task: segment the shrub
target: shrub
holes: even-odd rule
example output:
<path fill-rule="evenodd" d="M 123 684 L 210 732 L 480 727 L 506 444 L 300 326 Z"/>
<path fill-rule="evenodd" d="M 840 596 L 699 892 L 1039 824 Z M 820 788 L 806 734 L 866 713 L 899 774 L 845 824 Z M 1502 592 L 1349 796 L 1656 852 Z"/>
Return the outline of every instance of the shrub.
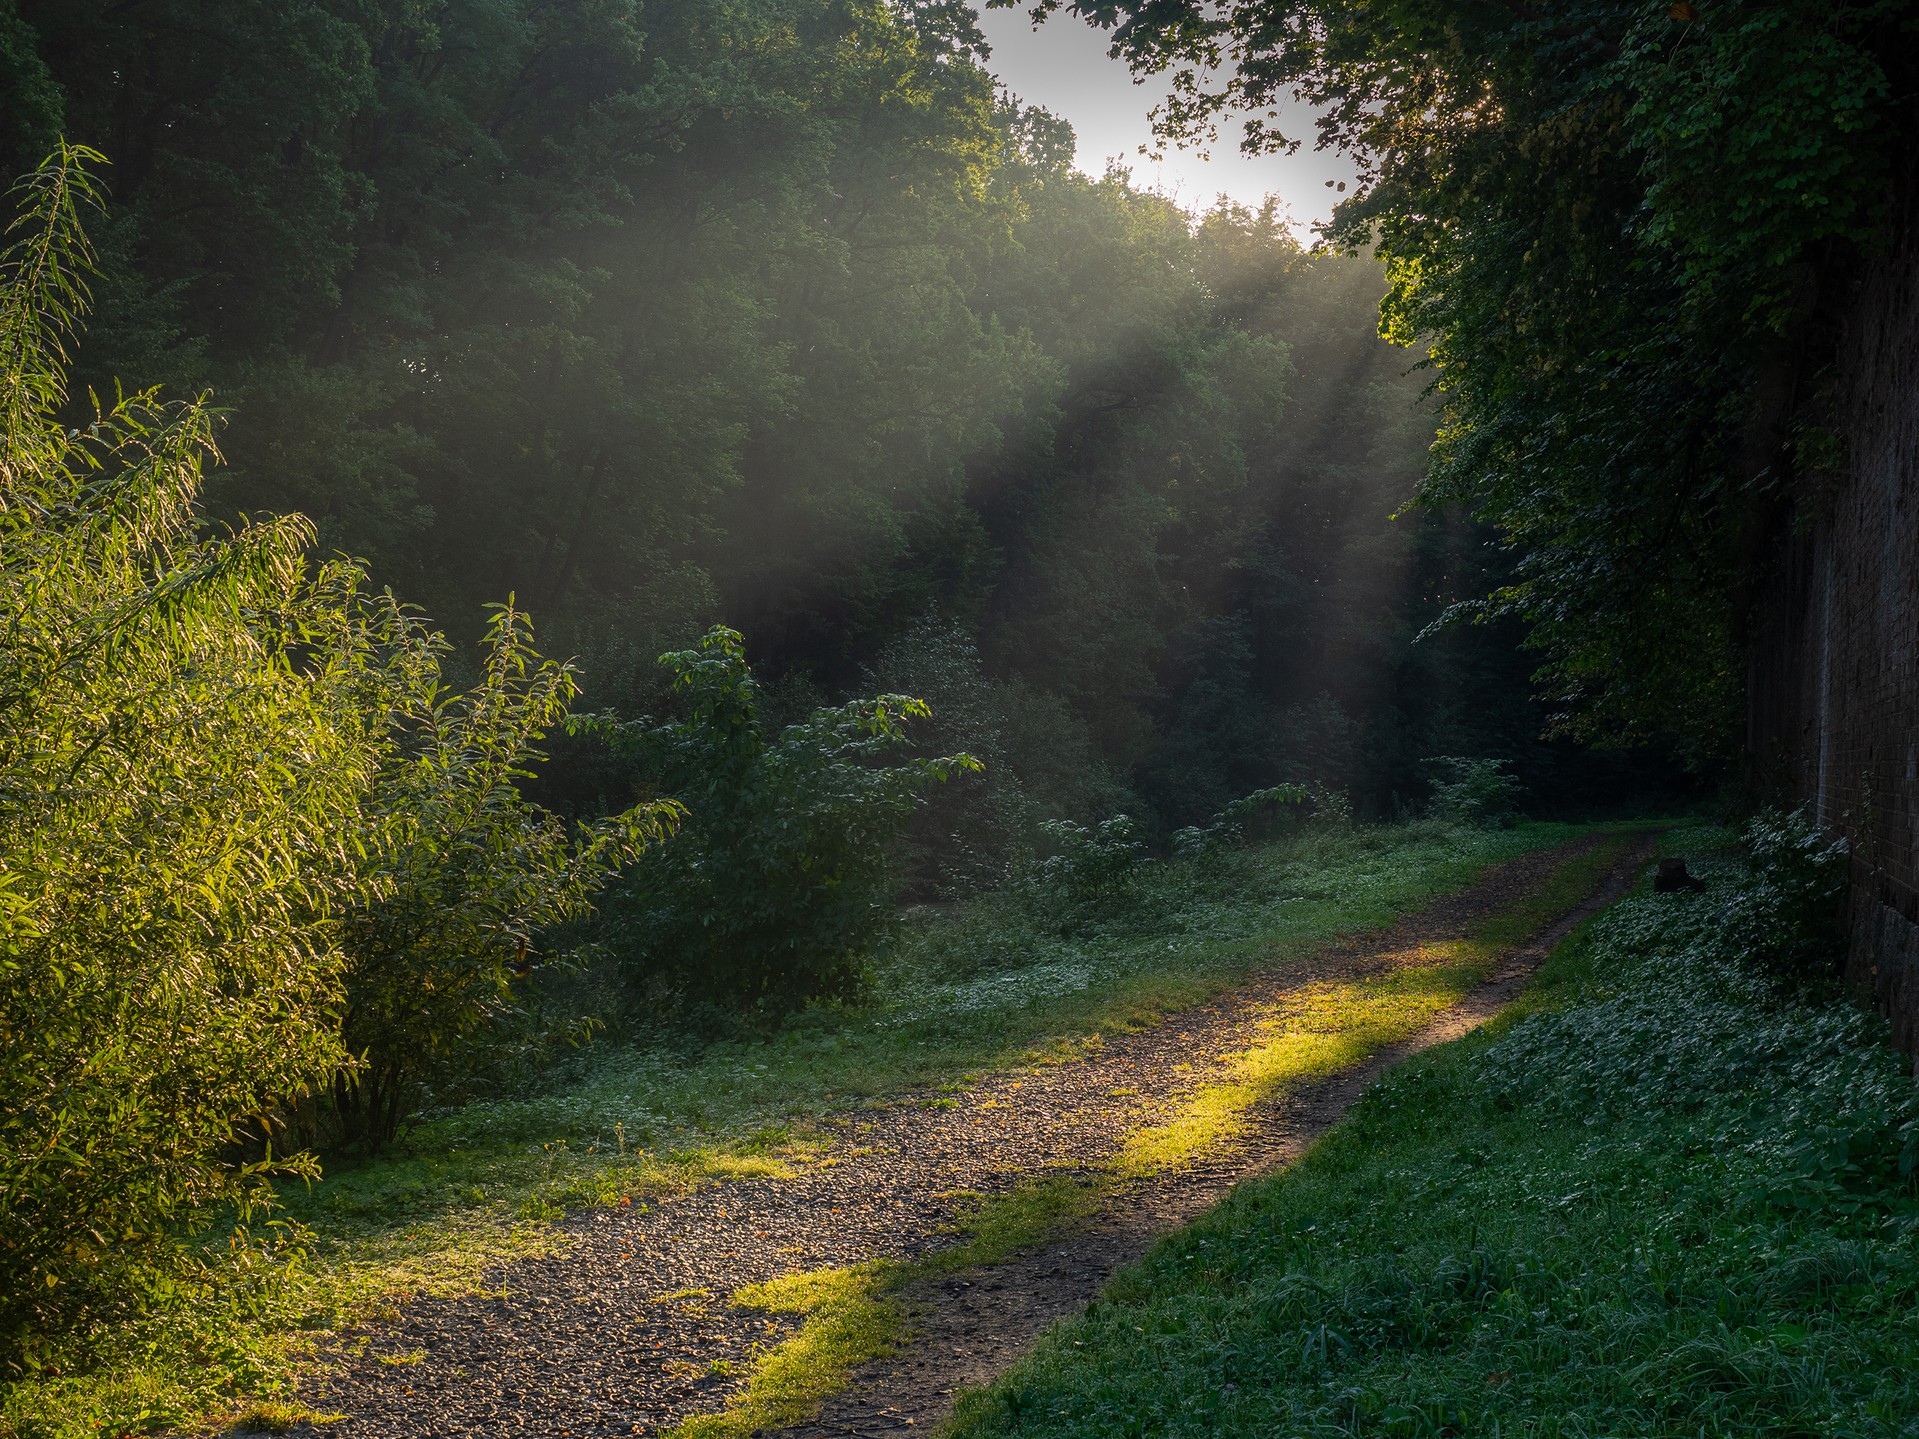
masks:
<path fill-rule="evenodd" d="M 1256 839 L 1270 838 L 1286 808 L 1314 804 L 1318 797 L 1304 785 L 1284 784 L 1253 792 L 1227 805 L 1204 826 L 1182 829 L 1171 836 L 1174 853 L 1183 857 L 1197 856 L 1240 845 Z"/>
<path fill-rule="evenodd" d="M 310 1168 L 310 1160 L 267 1153 L 251 1164 L 230 1161 L 237 1128 L 281 1096 L 326 1083 L 344 1059 L 335 1020 L 341 962 L 327 914 L 353 880 L 346 836 L 371 776 L 370 756 L 308 665 L 337 673 L 349 667 L 333 588 L 309 579 L 300 559 L 311 530 L 298 518 L 261 522 L 212 540 L 195 537 L 200 462 L 212 453 L 212 415 L 204 403 L 164 404 L 152 392 L 118 396 L 79 429 L 63 427 L 66 340 L 84 305 L 88 253 L 78 214 L 94 197 L 81 165 L 98 157 L 65 147 L 31 180 L 0 281 L 0 1364 L 19 1361 L 30 1336 L 162 1294 L 194 1264 L 173 1229 L 230 1205 L 245 1219 L 275 1170 Z"/>
<path fill-rule="evenodd" d="M 434 1076 L 460 1060 L 465 1049 L 514 1011 L 516 983 L 537 964 L 543 931 L 588 914 L 593 893 L 644 846 L 664 838 L 680 815 L 672 801 L 638 805 L 570 832 L 561 818 L 527 801 L 516 786 L 539 760 L 543 735 L 565 718 L 578 689 L 571 668 L 537 656 L 526 617 L 510 604 L 494 608 L 481 679 L 466 693 L 449 695 L 440 686 L 445 639 L 387 596 L 366 607 L 382 683 L 364 709 L 381 728 L 370 740 L 379 760 L 362 823 L 360 882 L 340 919 L 345 965 L 344 1039 L 357 1064 L 339 1074 L 331 1097 L 347 1136 L 378 1146 L 393 1136 Z"/>
<path fill-rule="evenodd" d="M 65 427 L 66 345 L 84 308 L 88 252 L 79 214 L 97 200 L 83 167 L 99 157 L 65 146 L 27 185 L 18 241 L 0 262 L 0 1368 L 23 1366 L 42 1341 L 177 1294 L 216 1272 L 190 1231 L 218 1216 L 236 1227 L 220 1274 L 261 1268 L 245 1227 L 271 1200 L 273 1175 L 316 1173 L 311 1154 L 287 1153 L 276 1115 L 361 1067 L 366 1083 L 338 1091 L 352 1104 L 377 1099 L 376 1131 L 389 1131 L 425 1068 L 495 1015 L 539 928 L 578 910 L 619 852 L 660 833 L 670 810 L 644 806 L 572 837 L 516 793 L 541 731 L 565 713 L 571 675 L 532 654 L 521 615 L 499 611 L 482 682 L 456 698 L 439 687 L 445 641 L 389 597 L 370 598 L 355 564 L 307 565 L 312 527 L 292 516 L 201 539 L 197 506 L 202 462 L 215 454 L 207 403 L 164 404 L 153 391 L 117 396 L 82 428 Z"/>
<path fill-rule="evenodd" d="M 674 843 L 648 854 L 629 872 L 609 906 L 608 942 L 647 974 L 664 976 L 690 998 L 779 1011 L 816 997 L 843 997 L 859 987 L 865 958 L 893 915 L 894 852 L 902 827 L 928 786 L 982 766 L 968 754 L 902 760 L 894 754 L 908 743 L 907 722 L 929 712 L 919 699 L 886 694 L 818 711 L 770 736 L 739 633 L 717 626 L 694 649 L 661 656 L 689 707 L 684 719 L 599 725 L 648 775 L 657 792 L 685 804 L 686 818 Z"/>
<path fill-rule="evenodd" d="M 1766 972 L 1778 978 L 1815 982 L 1836 977 L 1842 944 L 1841 903 L 1848 882 L 1848 847 L 1844 838 L 1827 836 L 1801 811 L 1788 813 L 1769 809 L 1752 818 L 1743 835 L 1752 857 L 1754 878 L 1738 916 L 1737 940 Z"/>
<path fill-rule="evenodd" d="M 1032 865 L 1025 876 L 1028 887 L 1046 897 L 1081 904 L 1109 901 L 1129 893 L 1142 868 L 1151 861 L 1145 845 L 1138 837 L 1138 825 L 1128 816 L 1121 813 L 1090 828 L 1065 819 L 1047 821 L 1039 827 L 1052 852 Z"/>
<path fill-rule="evenodd" d="M 1479 827 L 1502 828 L 1511 825 L 1518 816 L 1516 801 L 1522 787 L 1509 772 L 1506 760 L 1440 756 L 1423 761 L 1433 775 L 1428 811 L 1432 818 Z"/>

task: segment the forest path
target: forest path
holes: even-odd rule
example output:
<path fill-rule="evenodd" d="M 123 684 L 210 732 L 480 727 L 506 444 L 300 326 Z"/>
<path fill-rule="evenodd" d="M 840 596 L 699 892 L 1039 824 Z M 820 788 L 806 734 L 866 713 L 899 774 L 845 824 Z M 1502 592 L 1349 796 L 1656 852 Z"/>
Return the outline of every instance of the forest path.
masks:
<path fill-rule="evenodd" d="M 1529 939 L 1498 954 L 1484 983 L 1439 1001 L 1414 1030 L 1324 1077 L 1259 1096 L 1169 1164 L 1114 1168 L 1143 1133 L 1169 1134 L 1212 1095 L 1231 1092 L 1249 1054 L 1311 1030 L 1318 996 L 1437 971 L 1445 954 L 1490 918 L 1538 894 L 1560 869 L 1604 841 L 1596 836 L 1493 866 L 1471 889 L 1440 899 L 1388 930 L 1339 940 L 1147 1029 L 1105 1036 L 1066 1058 L 1001 1073 L 946 1097 L 919 1094 L 823 1123 L 824 1142 L 793 1149 L 785 1175 L 724 1182 L 652 1203 L 572 1215 L 558 1251 L 506 1266 L 488 1294 L 412 1302 L 393 1321 L 351 1338 L 309 1399 L 339 1421 L 301 1431 L 350 1439 L 415 1439 L 443 1435 L 646 1435 L 740 1402 L 756 1358 L 800 1331 L 799 1316 L 731 1303 L 738 1290 L 791 1275 L 844 1275 L 846 1266 L 937 1257 L 984 1196 L 1010 1196 L 1044 1175 L 1114 1175 L 1086 1221 L 1005 1262 L 917 1278 L 888 1300 L 912 1319 L 910 1342 L 859 1370 L 819 1417 L 793 1431 L 805 1435 L 927 1432 L 962 1387 L 990 1381 L 1056 1320 L 1079 1309 L 1157 1238 L 1214 1205 L 1234 1183 L 1287 1162 L 1340 1115 L 1389 1064 L 1462 1034 L 1499 1012 L 1560 936 L 1628 887 L 1651 842 L 1632 842 L 1595 892 Z M 747 1410 L 708 1432 L 746 1434 L 756 1427 Z"/>

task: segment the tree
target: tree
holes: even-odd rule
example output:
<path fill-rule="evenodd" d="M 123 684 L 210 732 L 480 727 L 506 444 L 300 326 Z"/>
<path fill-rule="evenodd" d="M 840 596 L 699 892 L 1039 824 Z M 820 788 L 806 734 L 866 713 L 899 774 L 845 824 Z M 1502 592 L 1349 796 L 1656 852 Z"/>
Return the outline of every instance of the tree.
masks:
<path fill-rule="evenodd" d="M 1647 6 L 1604 0 L 1565 8 L 1339 0 L 1239 0 L 1217 10 L 1182 1 L 1075 0 L 1066 8 L 1106 27 L 1138 69 L 1173 68 L 1172 128 L 1203 131 L 1229 110 L 1248 112 L 1248 146 L 1292 146 L 1264 117 L 1293 91 L 1319 110 L 1320 139 L 1359 159 L 1362 184 L 1334 219 L 1332 239 L 1349 247 L 1375 244 L 1392 277 L 1383 329 L 1399 342 L 1425 341 L 1446 413 L 1423 498 L 1468 502 L 1518 553 L 1514 581 L 1462 613 L 1525 619 L 1559 728 L 1588 738 L 1675 735 L 1701 760 L 1726 750 L 1736 709 L 1740 635 L 1734 600 L 1754 534 L 1777 503 L 1794 466 L 1792 395 L 1819 362 L 1810 299 L 1850 252 L 1874 242 L 1894 135 L 1892 77 L 1916 21 L 1904 0 L 1832 5 L 1786 0 Z M 1224 82 L 1210 88 L 1204 73 L 1222 56 Z"/>

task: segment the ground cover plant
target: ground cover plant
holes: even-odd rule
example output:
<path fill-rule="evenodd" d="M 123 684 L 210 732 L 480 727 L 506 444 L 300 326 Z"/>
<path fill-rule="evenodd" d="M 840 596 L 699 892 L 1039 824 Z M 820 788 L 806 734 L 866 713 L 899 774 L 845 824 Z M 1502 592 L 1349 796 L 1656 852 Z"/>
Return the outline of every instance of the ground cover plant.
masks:
<path fill-rule="evenodd" d="M 1772 820 L 1754 830 L 1753 859 L 1726 857 L 1709 867 L 1706 893 L 1633 897 L 1578 932 L 1554 955 L 1528 1003 L 1534 1013 L 1396 1069 L 1293 1171 L 1240 1188 L 1216 1213 L 1170 1240 L 998 1385 L 963 1402 L 954 1432 L 969 1439 L 1018 1435 L 1903 1435 L 1918 1409 L 1919 1194 L 1919 1102 L 1906 1062 L 1882 1043 L 1880 1023 L 1819 986 L 1816 965 L 1780 977 L 1781 918 L 1829 883 L 1830 853 L 1803 824 Z M 1694 856 L 1708 837 L 1695 830 L 1677 839 Z"/>
<path fill-rule="evenodd" d="M 1463 830 L 1430 824 L 1382 828 L 1309 825 L 1279 842 L 1187 863 L 1150 865 L 1138 881 L 1151 903 L 1123 908 L 1106 928 L 1063 934 L 1015 891 L 910 917 L 863 1003 L 813 1006 L 769 1037 L 680 1049 L 656 1042 L 608 1052 L 576 1082 L 522 1099 L 474 1104 L 429 1116 L 376 1161 L 332 1165 L 320 1183 L 283 1190 L 284 1215 L 304 1228 L 302 1266 L 262 1273 L 187 1312 L 174 1310 L 118 1330 L 119 1362 L 65 1374 L 59 1361 L 6 1391 L 0 1432 L 62 1436 L 220 1411 L 241 1395 L 285 1391 L 303 1346 L 407 1293 L 470 1290 L 485 1265 L 556 1242 L 551 1222 L 568 1206 L 647 1199 L 673 1187 L 744 1173 L 779 1173 L 807 1144 L 811 1122 L 838 1109 L 902 1090 L 957 1084 L 992 1067 L 1070 1052 L 1094 1034 L 1192 1004 L 1255 967 L 1337 932 L 1379 923 L 1435 893 L 1464 886 L 1485 864 L 1578 835 L 1558 824 Z"/>

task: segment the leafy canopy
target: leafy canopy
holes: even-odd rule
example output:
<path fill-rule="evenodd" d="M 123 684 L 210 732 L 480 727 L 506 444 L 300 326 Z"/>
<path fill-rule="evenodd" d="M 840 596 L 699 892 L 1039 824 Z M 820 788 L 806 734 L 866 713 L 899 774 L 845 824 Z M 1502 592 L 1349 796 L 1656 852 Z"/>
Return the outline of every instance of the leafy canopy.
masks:
<path fill-rule="evenodd" d="M 1329 230 L 1341 246 L 1374 245 L 1392 277 L 1382 330 L 1402 343 L 1424 343 L 1446 412 L 1423 498 L 1468 502 L 1519 554 L 1516 577 L 1462 614 L 1524 617 L 1560 727 L 1585 737 L 1679 736 L 1702 758 L 1726 747 L 1735 725 L 1741 637 L 1734 596 L 1795 465 L 1792 402 L 1818 364 L 1805 326 L 1847 255 L 1872 244 L 1882 220 L 1900 69 L 1918 20 L 1907 0 L 1716 0 L 1707 4 L 1601 0 L 1549 5 L 1333 0 L 1073 0 L 1066 8 L 1114 31 L 1115 46 L 1140 69 L 1174 68 L 1174 93 L 1161 118 L 1174 130 L 1205 131 L 1231 110 L 1248 112 L 1247 146 L 1292 148 L 1299 141 L 1275 128 L 1276 105 L 1295 93 L 1319 110 L 1319 139 L 1358 158 L 1362 181 Z"/>

